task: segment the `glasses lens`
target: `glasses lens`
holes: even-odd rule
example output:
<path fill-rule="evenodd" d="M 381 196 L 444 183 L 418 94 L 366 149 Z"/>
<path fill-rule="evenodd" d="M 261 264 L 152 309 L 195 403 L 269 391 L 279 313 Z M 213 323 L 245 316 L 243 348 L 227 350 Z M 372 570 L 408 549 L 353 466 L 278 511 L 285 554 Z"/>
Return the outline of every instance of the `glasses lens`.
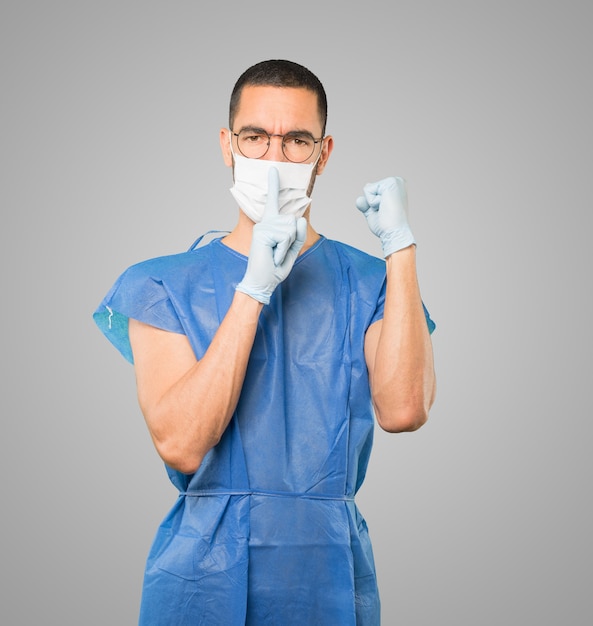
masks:
<path fill-rule="evenodd" d="M 290 132 L 282 137 L 282 148 L 284 156 L 290 161 L 297 163 L 304 162 L 311 158 L 314 152 L 316 144 L 314 137 L 310 133 L 304 132 Z M 243 129 L 237 136 L 237 143 L 240 153 L 247 158 L 258 159 L 263 157 L 268 151 L 271 139 L 267 132 L 250 129 Z"/>
<path fill-rule="evenodd" d="M 242 155 L 248 158 L 257 159 L 264 156 L 268 149 L 270 138 L 267 133 L 250 130 L 242 130 L 237 137 L 238 148 Z"/>
<path fill-rule="evenodd" d="M 315 140 L 309 133 L 297 132 L 286 133 L 284 137 L 282 146 L 283 152 L 287 159 L 293 162 L 298 163 L 306 161 L 312 156 L 315 148 Z"/>

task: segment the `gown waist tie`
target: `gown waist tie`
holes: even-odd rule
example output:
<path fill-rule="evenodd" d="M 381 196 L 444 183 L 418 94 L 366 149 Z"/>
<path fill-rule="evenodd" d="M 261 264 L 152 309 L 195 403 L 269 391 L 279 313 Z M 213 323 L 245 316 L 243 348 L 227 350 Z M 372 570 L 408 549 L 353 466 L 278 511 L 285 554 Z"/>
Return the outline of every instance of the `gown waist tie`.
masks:
<path fill-rule="evenodd" d="M 208 496 L 261 496 L 310 499 L 317 500 L 354 501 L 354 496 L 315 493 L 305 492 L 271 491 L 267 490 L 238 489 L 207 489 L 203 490 L 191 490 L 179 492 L 179 496 L 199 497 Z"/>

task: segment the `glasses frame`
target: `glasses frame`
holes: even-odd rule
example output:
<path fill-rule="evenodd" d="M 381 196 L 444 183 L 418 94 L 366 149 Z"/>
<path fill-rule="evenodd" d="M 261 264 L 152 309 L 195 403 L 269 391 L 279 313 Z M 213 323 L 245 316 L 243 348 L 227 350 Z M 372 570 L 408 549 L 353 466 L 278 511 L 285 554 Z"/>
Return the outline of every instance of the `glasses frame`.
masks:
<path fill-rule="evenodd" d="M 232 135 L 236 137 L 237 148 L 244 158 L 253 158 L 256 160 L 262 159 L 266 155 L 270 148 L 272 137 L 279 137 L 282 139 L 281 146 L 282 152 L 284 156 L 289 162 L 296 163 L 304 163 L 315 154 L 316 146 L 319 143 L 323 142 L 325 136 L 316 139 L 311 132 L 305 131 L 290 131 L 285 134 L 274 134 L 268 133 L 265 129 L 257 128 L 244 128 L 238 133 L 231 130 Z M 309 134 L 314 144 L 311 154 L 301 161 L 294 161 L 288 157 L 285 151 L 285 137 L 289 136 L 292 134 Z M 262 155 L 258 157 L 249 157 L 242 152 L 238 140 L 240 133 L 245 131 L 252 131 L 260 134 L 264 134 L 268 137 L 266 149 Z"/>

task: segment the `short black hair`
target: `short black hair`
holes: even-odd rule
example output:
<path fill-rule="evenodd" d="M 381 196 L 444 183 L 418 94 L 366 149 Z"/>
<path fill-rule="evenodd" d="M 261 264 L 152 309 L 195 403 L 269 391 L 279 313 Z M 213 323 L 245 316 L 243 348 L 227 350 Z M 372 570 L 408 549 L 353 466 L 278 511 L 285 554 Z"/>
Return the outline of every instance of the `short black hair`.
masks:
<path fill-rule="evenodd" d="M 327 119 L 327 99 L 325 90 L 319 79 L 309 69 L 293 61 L 273 59 L 257 63 L 244 71 L 235 84 L 230 98 L 229 115 L 229 128 L 233 128 L 234 120 L 239 104 L 242 90 L 246 85 L 257 86 L 291 87 L 308 89 L 317 95 L 318 110 L 322 125 L 322 135 L 325 135 L 325 131 Z"/>

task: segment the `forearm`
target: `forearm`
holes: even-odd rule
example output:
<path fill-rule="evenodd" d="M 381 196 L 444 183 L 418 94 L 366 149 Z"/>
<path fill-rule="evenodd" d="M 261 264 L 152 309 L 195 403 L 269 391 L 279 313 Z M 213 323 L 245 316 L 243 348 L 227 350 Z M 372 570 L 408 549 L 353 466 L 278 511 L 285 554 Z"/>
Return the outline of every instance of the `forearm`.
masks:
<path fill-rule="evenodd" d="M 196 471 L 206 453 L 219 441 L 235 410 L 241 391 L 250 354 L 257 329 L 258 319 L 263 305 L 243 293 L 236 292 L 231 305 L 204 356 L 196 362 L 151 405 L 147 402 L 143 408 L 152 438 L 159 453 L 166 463 L 178 470 L 189 474 Z"/>
<path fill-rule="evenodd" d="M 386 260 L 387 272 L 387 284 L 384 316 L 377 341 L 373 373 L 371 383 L 374 403 L 379 424 L 387 431 L 395 432 L 418 429 L 426 420 L 435 395 L 435 382 L 432 345 L 422 305 L 416 270 L 416 246 L 411 246 L 390 255 Z"/>

